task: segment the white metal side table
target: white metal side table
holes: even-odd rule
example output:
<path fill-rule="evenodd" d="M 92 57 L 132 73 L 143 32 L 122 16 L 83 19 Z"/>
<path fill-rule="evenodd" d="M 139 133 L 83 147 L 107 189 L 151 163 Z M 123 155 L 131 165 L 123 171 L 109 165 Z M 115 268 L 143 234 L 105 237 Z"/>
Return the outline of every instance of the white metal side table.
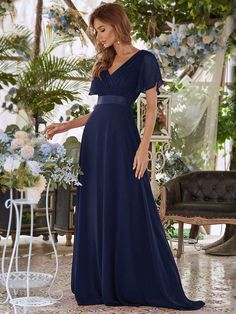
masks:
<path fill-rule="evenodd" d="M 59 298 L 53 298 L 51 295 L 51 291 L 58 272 L 58 257 L 56 247 L 52 235 L 50 226 L 48 205 L 49 189 L 50 183 L 49 181 L 46 191 L 46 218 L 49 237 L 55 256 L 55 270 L 53 274 L 37 272 L 38 271 L 31 271 L 32 241 L 33 243 L 34 213 L 34 209 L 37 204 L 23 198 L 23 192 L 21 192 L 21 199 L 13 199 L 13 191 L 10 192 L 10 199 L 6 201 L 5 205 L 9 210 L 9 219 L 6 240 L 3 249 L 1 266 L 0 283 L 6 288 L 6 298 L 2 302 L 0 299 L 0 304 L 5 304 L 9 302 L 13 307 L 15 314 L 17 314 L 17 308 L 23 308 L 25 313 L 27 313 L 29 308 L 36 307 L 42 307 L 52 305 L 62 298 L 62 294 Z M 29 248 L 28 254 L 27 269 L 25 270 L 19 270 L 19 265 L 18 261 L 19 257 L 19 247 L 23 210 L 24 206 L 30 206 L 30 214 L 31 220 L 30 225 Z M 15 210 L 16 222 L 16 236 L 9 263 L 6 269 L 5 261 L 6 259 L 6 252 L 10 234 L 12 219 L 13 209 Z M 47 288 L 47 296 L 30 295 L 30 290 L 36 288 Z M 18 296 L 18 291 L 23 289 L 26 290 L 25 296 Z M 13 264 L 15 264 L 15 271 L 13 271 Z"/>

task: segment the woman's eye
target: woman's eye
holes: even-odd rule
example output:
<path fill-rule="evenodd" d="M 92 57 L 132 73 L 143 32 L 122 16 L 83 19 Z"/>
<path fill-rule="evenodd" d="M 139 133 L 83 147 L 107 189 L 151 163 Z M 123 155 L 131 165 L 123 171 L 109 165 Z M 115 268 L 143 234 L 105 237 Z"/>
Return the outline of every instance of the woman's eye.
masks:
<path fill-rule="evenodd" d="M 105 30 L 106 29 L 102 29 L 101 32 L 104 32 Z"/>

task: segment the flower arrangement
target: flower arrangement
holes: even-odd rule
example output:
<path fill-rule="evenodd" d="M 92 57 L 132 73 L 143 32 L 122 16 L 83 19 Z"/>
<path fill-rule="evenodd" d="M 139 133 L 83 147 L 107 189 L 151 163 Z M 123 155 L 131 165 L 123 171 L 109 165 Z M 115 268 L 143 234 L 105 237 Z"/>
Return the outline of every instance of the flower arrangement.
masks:
<path fill-rule="evenodd" d="M 213 53 L 220 47 L 217 42 L 219 34 L 221 24 L 217 23 L 212 27 L 205 29 L 200 29 L 195 25 L 191 23 L 186 25 L 184 24 L 178 25 L 174 27 L 172 24 L 172 31 L 168 33 L 164 33 L 157 37 L 151 40 L 152 48 L 152 52 L 160 59 L 161 65 L 163 68 L 163 77 L 174 76 L 178 70 L 187 66 L 187 65 L 198 64 L 202 61 L 205 55 Z"/>
<path fill-rule="evenodd" d="M 13 2 L 15 1 L 13 0 L 1 0 L 0 3 L 0 17 L 1 15 L 5 15 L 5 14 L 14 12 L 15 8 Z"/>
<path fill-rule="evenodd" d="M 51 6 L 48 12 L 49 24 L 53 29 L 55 33 L 61 36 L 67 36 L 72 37 L 79 36 L 83 43 L 84 43 L 84 37 L 79 23 L 82 18 L 79 12 L 75 10 L 70 8 L 66 9 L 64 7 L 56 5 L 52 5 L 54 6 Z"/>
<path fill-rule="evenodd" d="M 20 130 L 11 135 L 4 131 L 0 130 L 0 181 L 1 189 L 5 191 L 10 188 L 23 189 L 27 187 L 36 187 L 40 190 L 43 191 L 48 180 L 50 179 L 54 187 L 58 185 L 61 185 L 66 188 L 67 186 L 72 184 L 79 185 L 78 174 L 82 174 L 81 170 L 73 163 L 73 159 L 67 157 L 65 148 L 58 144 L 53 144 L 49 142 L 42 136 L 36 137 L 32 134 Z"/>

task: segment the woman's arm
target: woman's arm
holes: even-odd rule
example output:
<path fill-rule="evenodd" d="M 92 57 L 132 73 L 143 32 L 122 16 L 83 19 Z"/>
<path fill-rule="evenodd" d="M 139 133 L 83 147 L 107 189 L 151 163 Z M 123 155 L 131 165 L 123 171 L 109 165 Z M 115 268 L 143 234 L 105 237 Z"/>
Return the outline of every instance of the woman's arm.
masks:
<path fill-rule="evenodd" d="M 90 118 L 91 113 L 87 113 L 89 114 L 84 115 L 67 122 L 65 122 L 65 126 L 67 129 L 68 130 L 74 128 L 80 127 L 85 125 L 87 123 L 89 116 Z"/>
<path fill-rule="evenodd" d="M 157 112 L 157 107 L 156 105 L 157 101 L 157 97 L 156 86 L 146 91 L 146 98 L 147 102 L 146 113 L 145 124 L 144 133 L 142 139 L 135 156 L 133 164 L 133 170 L 136 169 L 135 172 L 135 177 L 139 179 L 143 176 L 144 173 L 147 168 L 148 162 L 148 150 L 151 137 L 152 136 L 155 125 Z"/>
<path fill-rule="evenodd" d="M 67 122 L 61 123 L 54 123 L 50 125 L 44 130 L 44 135 L 45 133 L 48 139 L 52 139 L 55 134 L 62 133 L 67 131 L 73 128 L 75 128 L 83 126 L 86 124 L 91 114 L 92 113 L 88 113 L 88 114 L 81 116 L 80 117 Z"/>

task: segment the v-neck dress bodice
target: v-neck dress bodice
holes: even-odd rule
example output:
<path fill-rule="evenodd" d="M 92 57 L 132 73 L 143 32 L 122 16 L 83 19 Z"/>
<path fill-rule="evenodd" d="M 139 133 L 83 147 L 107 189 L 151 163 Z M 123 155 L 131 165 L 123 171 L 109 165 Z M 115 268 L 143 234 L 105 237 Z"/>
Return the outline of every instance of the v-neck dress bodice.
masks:
<path fill-rule="evenodd" d="M 100 96 L 103 95 L 113 95 L 122 96 L 126 98 L 128 104 L 132 104 L 136 100 L 140 93 L 145 91 L 153 87 L 157 84 L 157 91 L 163 83 L 161 75 L 159 66 L 155 56 L 151 52 L 144 50 L 139 50 L 130 58 L 116 70 L 111 74 L 109 73 L 107 69 L 101 71 L 101 78 L 97 77 L 93 78 L 89 92 L 90 95 L 96 94 Z"/>
<path fill-rule="evenodd" d="M 102 70 L 101 78 L 93 78 L 89 94 L 98 94 L 98 101 L 85 126 L 82 138 L 79 163 L 83 174 L 79 178 L 82 185 L 78 187 L 78 198 L 75 217 L 75 231 L 71 286 L 78 304 L 82 305 L 103 303 L 107 305 L 144 305 L 166 307 L 185 310 L 198 309 L 205 304 L 201 301 L 191 301 L 186 297 L 182 287 L 177 267 L 168 243 L 151 190 L 147 169 L 141 179 L 135 178 L 135 171 L 133 165 L 134 158 L 141 141 L 139 133 L 132 113 L 131 106 L 140 93 L 155 86 L 160 87 L 162 82 L 159 66 L 154 55 L 142 49 L 111 74 L 106 70 Z"/>

